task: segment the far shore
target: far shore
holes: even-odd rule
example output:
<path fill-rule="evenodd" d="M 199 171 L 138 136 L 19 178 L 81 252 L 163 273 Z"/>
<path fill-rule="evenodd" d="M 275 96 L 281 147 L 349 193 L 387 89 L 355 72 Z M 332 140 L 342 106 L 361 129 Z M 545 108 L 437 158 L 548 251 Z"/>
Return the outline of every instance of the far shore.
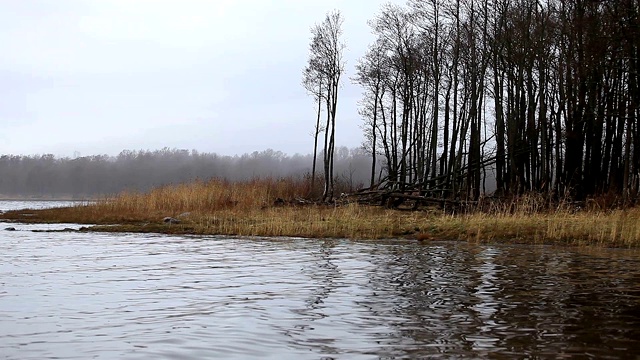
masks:
<path fill-rule="evenodd" d="M 71 207 L 9 211 L 0 214 L 1 221 L 36 223 L 66 223 L 87 224 L 86 231 L 249 236 L 283 236 L 313 238 L 384 239 L 409 239 L 421 242 L 436 240 L 456 240 L 477 243 L 509 243 L 634 248 L 640 248 L 640 208 L 597 210 L 578 210 L 567 207 L 541 210 L 534 198 L 524 198 L 503 206 L 493 206 L 490 210 L 454 214 L 435 208 L 425 208 L 418 211 L 402 211 L 350 202 L 330 205 L 314 204 L 301 205 L 295 201 L 285 201 L 281 199 L 298 199 L 305 191 L 304 184 L 280 180 L 259 180 L 237 183 L 213 180 L 158 188 L 146 193 L 125 193 L 104 201 L 88 202 Z"/>
<path fill-rule="evenodd" d="M 41 197 L 43 196 L 0 196 L 0 201 L 64 201 L 69 202 L 74 201 L 72 202 L 93 201 L 97 201 L 100 199 L 96 197 L 81 197 L 79 198 L 71 196 Z"/>

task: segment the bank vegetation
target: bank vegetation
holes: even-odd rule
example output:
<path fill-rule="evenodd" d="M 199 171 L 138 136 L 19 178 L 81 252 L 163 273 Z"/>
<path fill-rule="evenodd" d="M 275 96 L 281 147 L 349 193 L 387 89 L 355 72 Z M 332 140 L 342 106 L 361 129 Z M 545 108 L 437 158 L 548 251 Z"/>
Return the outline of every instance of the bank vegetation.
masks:
<path fill-rule="evenodd" d="M 460 240 L 473 242 L 580 245 L 637 248 L 640 244 L 640 209 L 634 208 L 619 209 L 605 208 L 607 201 L 596 199 L 581 203 L 569 202 L 550 202 L 543 197 L 531 195 L 508 199 L 484 198 L 475 203 L 467 204 L 445 203 L 444 207 L 434 203 L 421 203 L 416 209 L 414 200 L 409 199 L 396 208 L 389 208 L 383 204 L 372 203 L 356 193 L 344 195 L 332 204 L 308 202 L 309 180 L 269 179 L 235 182 L 216 180 L 157 188 L 147 193 L 124 193 L 101 201 L 68 208 L 12 211 L 0 214 L 0 219 L 17 221 L 94 224 L 89 229 L 96 231 L 145 232 L 184 234 L 248 236 L 284 236 L 314 238 L 387 239 L 409 239 L 413 241 Z"/>

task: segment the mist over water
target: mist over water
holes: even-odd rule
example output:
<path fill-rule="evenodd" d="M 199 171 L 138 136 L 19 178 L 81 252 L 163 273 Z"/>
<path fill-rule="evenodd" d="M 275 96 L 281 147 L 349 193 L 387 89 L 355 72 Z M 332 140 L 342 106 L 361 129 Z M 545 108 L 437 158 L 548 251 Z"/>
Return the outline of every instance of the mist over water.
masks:
<path fill-rule="evenodd" d="M 234 181 L 243 181 L 261 178 L 303 177 L 311 174 L 313 156 L 300 154 L 288 155 L 271 149 L 238 156 L 223 156 L 211 153 L 166 148 L 161 150 L 151 151 L 124 151 L 115 157 L 101 155 L 73 158 L 56 158 L 52 155 L 28 156 L 0 155 L 0 173 L 2 177 L 0 184 L 0 198 L 31 197 L 84 199 L 101 195 L 109 195 L 125 191 L 145 191 L 158 186 L 218 178 Z M 334 174 L 340 187 L 349 191 L 369 184 L 371 170 L 371 155 L 360 149 L 341 148 L 336 149 L 335 168 Z M 321 175 L 321 160 L 317 166 L 317 174 Z"/>
<path fill-rule="evenodd" d="M 640 255 L 637 251 L 520 246 L 493 246 L 451 242 L 419 243 L 396 241 L 367 242 L 313 239 L 285 239 L 170 236 L 142 234 L 33 233 L 34 225 L 12 224 L 17 231 L 0 231 L 0 353 L 5 359 L 88 358 L 146 359 L 151 358 L 297 359 L 446 358 L 481 358 L 562 357 L 629 358 L 640 352 Z"/>

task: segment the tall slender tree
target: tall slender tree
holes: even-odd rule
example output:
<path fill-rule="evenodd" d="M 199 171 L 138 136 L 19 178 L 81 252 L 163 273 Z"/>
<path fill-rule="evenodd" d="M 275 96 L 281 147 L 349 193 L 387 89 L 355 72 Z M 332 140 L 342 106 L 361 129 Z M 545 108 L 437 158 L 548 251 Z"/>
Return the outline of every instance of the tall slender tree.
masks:
<path fill-rule="evenodd" d="M 343 53 L 346 46 L 342 39 L 342 31 L 343 17 L 339 11 L 334 11 L 327 14 L 323 22 L 317 24 L 311 28 L 312 38 L 310 46 L 310 53 L 307 67 L 305 70 L 304 79 L 312 79 L 318 82 L 321 95 L 318 97 L 324 99 L 326 110 L 326 120 L 324 128 L 324 147 L 323 154 L 324 182 L 323 201 L 329 201 L 333 200 L 334 182 L 334 173 L 335 131 L 338 99 L 341 77 L 344 71 Z"/>
<path fill-rule="evenodd" d="M 325 130 L 321 123 L 322 105 L 327 93 L 326 79 L 322 75 L 321 73 L 315 71 L 308 65 L 304 70 L 302 84 L 309 94 L 313 96 L 317 104 L 316 115 L 316 121 L 313 133 L 314 141 L 313 154 L 311 178 L 310 190 L 313 192 L 315 188 L 318 142 L 320 133 Z"/>
<path fill-rule="evenodd" d="M 640 56 L 640 3 L 636 0 L 591 1 L 579 0 L 409 0 L 409 6 L 385 5 L 371 22 L 376 43 L 382 46 L 381 78 L 372 83 L 362 61 L 358 68 L 358 84 L 364 86 L 363 115 L 370 126 L 365 127 L 370 148 L 380 149 L 386 160 L 386 172 L 391 184 L 401 189 L 405 187 L 461 199 L 478 199 L 487 182 L 487 174 L 495 173 L 495 187 L 502 196 L 516 195 L 531 191 L 543 193 L 548 199 L 568 197 L 578 200 L 605 194 L 628 205 L 640 200 Z"/>
<path fill-rule="evenodd" d="M 379 127 L 378 118 L 380 114 L 382 106 L 382 99 L 384 96 L 384 88 L 382 82 L 384 78 L 384 63 L 385 59 L 384 46 L 377 41 L 374 45 L 370 46 L 366 54 L 361 58 L 356 66 L 356 74 L 352 81 L 364 88 L 364 96 L 360 104 L 360 115 L 364 117 L 365 123 L 364 128 L 367 141 L 365 145 L 371 152 L 371 164 L 370 187 L 374 186 L 376 179 L 376 168 L 378 152 L 377 147 Z"/>

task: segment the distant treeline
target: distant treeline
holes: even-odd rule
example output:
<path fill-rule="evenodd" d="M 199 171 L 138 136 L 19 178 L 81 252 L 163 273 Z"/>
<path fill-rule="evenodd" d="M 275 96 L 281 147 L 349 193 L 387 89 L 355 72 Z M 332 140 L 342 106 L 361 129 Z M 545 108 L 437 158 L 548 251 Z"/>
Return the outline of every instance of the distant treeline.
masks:
<path fill-rule="evenodd" d="M 57 158 L 52 155 L 24 156 L 6 155 L 0 156 L 0 197 L 8 198 L 25 196 L 58 198 L 63 197 L 86 198 L 118 193 L 125 190 L 132 191 L 144 191 L 159 186 L 213 178 L 221 178 L 233 181 L 269 177 L 275 178 L 308 176 L 312 162 L 312 155 L 289 155 L 269 149 L 264 151 L 235 156 L 223 156 L 211 153 L 166 148 L 161 150 L 151 151 L 123 151 L 117 156 L 98 155 L 74 158 Z M 336 179 L 347 189 L 354 189 L 362 185 L 368 178 L 368 167 L 371 159 L 361 150 L 343 147 L 336 150 Z"/>

